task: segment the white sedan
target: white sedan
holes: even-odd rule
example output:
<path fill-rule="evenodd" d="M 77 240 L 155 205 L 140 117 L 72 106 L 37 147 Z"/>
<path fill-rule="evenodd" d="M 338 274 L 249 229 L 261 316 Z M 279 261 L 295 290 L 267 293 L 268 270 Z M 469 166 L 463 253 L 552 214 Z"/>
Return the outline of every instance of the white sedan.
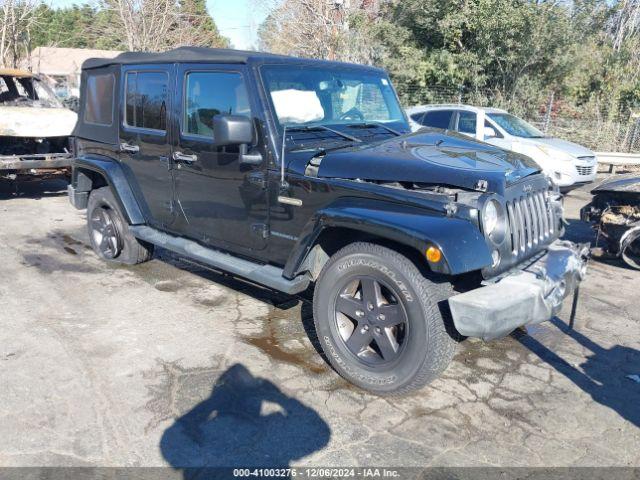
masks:
<path fill-rule="evenodd" d="M 424 126 L 455 131 L 502 148 L 526 155 L 536 161 L 546 175 L 565 192 L 595 180 L 597 172 L 597 159 L 594 152 L 580 145 L 558 138 L 548 137 L 524 120 L 500 109 L 477 107 L 462 105 L 426 105 L 406 109 L 414 131 Z"/>

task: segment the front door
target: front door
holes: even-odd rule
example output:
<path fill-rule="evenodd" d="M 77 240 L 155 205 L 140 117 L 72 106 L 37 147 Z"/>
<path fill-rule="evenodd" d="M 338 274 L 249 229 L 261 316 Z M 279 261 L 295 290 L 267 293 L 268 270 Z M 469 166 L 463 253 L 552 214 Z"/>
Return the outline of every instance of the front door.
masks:
<path fill-rule="evenodd" d="M 266 244 L 268 208 L 264 184 L 265 162 L 257 166 L 243 165 L 240 161 L 240 150 L 238 146 L 219 146 L 213 134 L 213 116 L 220 114 L 244 115 L 253 119 L 257 109 L 249 95 L 244 67 L 224 65 L 217 66 L 197 65 L 184 65 L 178 68 L 178 89 L 182 96 L 176 140 L 173 153 L 177 215 L 174 228 L 179 233 L 209 244 L 235 250 L 253 250 L 265 248 Z M 249 146 L 249 150 L 264 150 L 258 141 L 257 145 Z"/>
<path fill-rule="evenodd" d="M 172 180 L 169 160 L 171 152 L 168 124 L 168 114 L 171 102 L 172 66 L 154 65 L 152 66 L 128 67 L 123 70 L 123 111 L 121 115 L 120 136 L 121 159 L 130 183 L 134 186 L 134 193 L 139 204 L 142 208 L 149 224 L 157 228 L 168 228 L 173 221 L 174 213 L 172 206 Z"/>

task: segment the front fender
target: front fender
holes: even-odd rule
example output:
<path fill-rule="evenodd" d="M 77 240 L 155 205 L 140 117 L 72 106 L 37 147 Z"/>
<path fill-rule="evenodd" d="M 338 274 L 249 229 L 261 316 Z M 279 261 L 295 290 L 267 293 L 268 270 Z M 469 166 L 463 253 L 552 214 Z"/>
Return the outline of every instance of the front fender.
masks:
<path fill-rule="evenodd" d="M 79 171 L 88 170 L 100 174 L 106 181 L 112 190 L 117 201 L 129 224 L 134 225 L 145 224 L 146 220 L 130 186 L 120 163 L 106 156 L 94 155 L 85 155 L 74 158 L 74 170 Z M 74 171 L 74 182 L 77 175 Z M 77 191 L 78 185 L 74 185 Z"/>
<path fill-rule="evenodd" d="M 484 238 L 477 227 L 467 220 L 445 216 L 419 208 L 396 203 L 360 198 L 341 198 L 315 214 L 302 231 L 284 269 L 284 276 L 291 279 L 296 275 L 320 234 L 326 229 L 337 227 L 348 228 L 400 243 L 415 249 L 424 257 L 426 249 L 430 246 L 438 247 L 442 251 L 443 259 L 436 264 L 430 263 L 431 269 L 437 272 L 454 275 L 481 269 L 492 264 L 491 255 Z"/>

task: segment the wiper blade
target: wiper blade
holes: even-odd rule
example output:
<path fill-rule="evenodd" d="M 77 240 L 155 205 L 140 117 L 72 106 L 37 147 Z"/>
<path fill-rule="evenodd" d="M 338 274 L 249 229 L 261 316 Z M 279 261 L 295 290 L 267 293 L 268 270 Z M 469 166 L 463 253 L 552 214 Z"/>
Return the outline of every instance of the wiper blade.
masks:
<path fill-rule="evenodd" d="M 388 126 L 381 122 L 369 121 L 368 122 L 349 124 L 346 126 L 351 127 L 359 127 L 364 128 L 379 127 L 384 129 L 397 136 L 401 136 L 402 133 Z"/>
<path fill-rule="evenodd" d="M 338 135 L 353 142 L 362 142 L 362 140 L 358 138 L 332 128 L 328 127 L 324 125 L 302 125 L 300 126 L 287 126 L 285 131 L 305 131 L 324 130 Z"/>

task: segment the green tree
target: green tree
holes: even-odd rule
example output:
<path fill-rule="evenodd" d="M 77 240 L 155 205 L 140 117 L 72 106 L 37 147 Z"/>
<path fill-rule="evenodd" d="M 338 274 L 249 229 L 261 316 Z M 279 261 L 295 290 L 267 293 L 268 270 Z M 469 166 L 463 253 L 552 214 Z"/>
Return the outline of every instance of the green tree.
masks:
<path fill-rule="evenodd" d="M 185 29 L 192 39 L 191 44 L 196 46 L 229 48 L 229 40 L 221 35 L 213 19 L 206 9 L 206 0 L 180 0 L 178 10 L 180 17 L 177 27 Z"/>

